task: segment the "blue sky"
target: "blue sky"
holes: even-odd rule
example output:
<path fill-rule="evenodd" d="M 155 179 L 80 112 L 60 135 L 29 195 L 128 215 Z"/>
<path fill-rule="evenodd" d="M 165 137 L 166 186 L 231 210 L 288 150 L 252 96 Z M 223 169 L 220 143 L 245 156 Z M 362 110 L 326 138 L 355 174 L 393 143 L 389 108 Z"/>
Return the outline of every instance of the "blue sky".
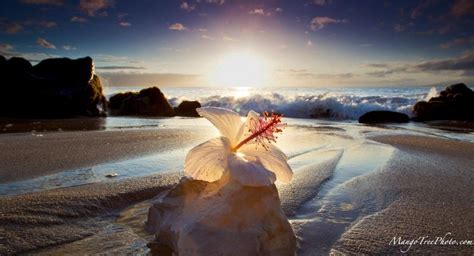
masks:
<path fill-rule="evenodd" d="M 193 0 L 182 1 L 174 0 L 137 0 L 133 1 L 117 0 L 5 0 L 0 3 L 0 53 L 6 57 L 22 56 L 34 62 L 49 57 L 93 57 L 96 63 L 96 70 L 110 85 L 210 86 L 208 77 L 228 54 L 244 52 L 257 56 L 264 67 L 266 75 L 264 80 L 258 80 L 262 86 L 376 86 L 440 84 L 453 81 L 464 81 L 471 84 L 474 79 L 474 0 L 441 1 L 437 0 L 384 1 L 303 0 L 299 1 Z M 240 69 L 234 65 L 228 67 L 225 73 Z"/>

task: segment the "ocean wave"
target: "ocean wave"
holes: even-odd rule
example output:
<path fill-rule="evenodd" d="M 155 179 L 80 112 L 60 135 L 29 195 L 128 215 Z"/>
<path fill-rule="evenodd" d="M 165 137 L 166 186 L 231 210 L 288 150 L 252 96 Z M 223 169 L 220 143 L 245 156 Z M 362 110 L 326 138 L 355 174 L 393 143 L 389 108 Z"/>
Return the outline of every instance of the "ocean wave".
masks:
<path fill-rule="evenodd" d="M 324 118 L 340 120 L 356 120 L 363 114 L 369 111 L 378 110 L 387 110 L 400 112 L 411 115 L 411 110 L 414 104 L 419 100 L 423 99 L 426 95 L 381 96 L 368 96 L 344 95 L 333 93 L 326 93 L 315 95 L 286 96 L 278 93 L 273 93 L 269 94 L 254 94 L 242 97 L 224 96 L 220 96 L 216 95 L 212 96 L 198 97 L 197 100 L 204 106 L 222 107 L 232 109 L 245 116 L 249 110 L 254 110 L 258 112 L 268 111 L 272 111 L 280 113 L 287 117 L 304 118 Z M 174 97 L 169 100 L 172 105 L 178 105 L 186 97 Z"/>

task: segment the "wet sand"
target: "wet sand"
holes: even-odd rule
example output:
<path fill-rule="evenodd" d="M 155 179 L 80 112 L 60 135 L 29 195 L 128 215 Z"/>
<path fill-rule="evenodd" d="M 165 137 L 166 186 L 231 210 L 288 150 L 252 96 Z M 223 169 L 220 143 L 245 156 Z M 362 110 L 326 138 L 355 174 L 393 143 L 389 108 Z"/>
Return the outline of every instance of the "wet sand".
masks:
<path fill-rule="evenodd" d="M 182 174 L 165 174 L 138 178 L 134 178 L 119 182 L 102 183 L 58 189 L 9 197 L 0 197 L 0 255 L 23 253 L 50 246 L 71 242 L 91 236 L 101 231 L 108 225 L 119 210 L 133 204 L 153 197 L 179 180 Z"/>
<path fill-rule="evenodd" d="M 400 254 L 405 251 L 411 254 L 474 254 L 474 245 L 442 245 L 439 240 L 437 245 L 431 244 L 398 245 L 398 238 L 409 241 L 424 238 L 424 241 L 434 240 L 438 237 L 444 237 L 446 242 L 451 238 L 458 241 L 465 240 L 474 241 L 474 173 L 474 148 L 473 143 L 428 137 L 414 136 L 384 136 L 372 138 L 376 141 L 394 146 L 397 150 L 384 167 L 378 171 L 352 180 L 346 185 L 346 189 L 351 191 L 352 196 L 353 208 L 363 208 L 367 211 L 345 232 L 333 248 L 333 253 L 356 254 Z"/>
<path fill-rule="evenodd" d="M 87 167 L 116 160 L 120 160 L 141 155 L 172 150 L 177 145 L 190 145 L 206 138 L 202 134 L 186 129 L 148 129 L 133 130 L 94 131 L 55 132 L 51 133 L 45 132 L 4 134 L 0 135 L 0 169 L 0 183 L 4 183 L 22 180 L 41 176 L 75 168 Z"/>
<path fill-rule="evenodd" d="M 343 205 L 349 211 L 356 211 L 359 217 L 349 225 L 332 248 L 334 253 L 361 254 L 400 254 L 400 250 L 407 247 L 389 245 L 390 240 L 395 236 L 413 239 L 422 236 L 444 235 L 450 231 L 456 239 L 474 239 L 474 210 L 473 161 L 474 150 L 473 143 L 430 137 L 396 135 L 374 137 L 369 139 L 397 148 L 394 153 L 382 168 L 364 175 L 358 176 L 343 184 L 344 193 L 350 196 L 350 204 Z M 0 254 L 28 252 L 36 252 L 40 249 L 49 247 L 44 253 L 70 252 L 71 249 L 84 248 L 80 241 L 100 247 L 100 241 L 106 241 L 109 234 L 125 243 L 133 243 L 136 235 L 128 229 L 118 232 L 107 232 L 111 224 L 124 208 L 153 197 L 162 190 L 176 183 L 182 174 L 175 173 L 128 179 L 117 182 L 103 183 L 64 188 L 22 195 L 0 198 L 0 233 L 6 235 L 0 236 Z M 293 182 L 289 185 L 279 186 L 283 208 L 289 217 L 294 216 L 300 206 L 318 193 L 318 189 L 324 181 L 330 179 L 341 158 L 341 151 L 331 150 L 313 166 L 296 172 Z M 413 253 L 449 253 L 472 254 L 473 246 L 414 246 L 408 252 Z M 329 212 L 340 205 L 323 205 L 322 210 Z M 106 248 L 92 248 L 90 253 L 103 252 Z M 166 150 L 163 141 L 158 140 L 158 148 Z M 313 230 L 322 236 L 330 230 Z M 124 137 L 133 136 L 135 131 L 127 131 Z M 119 146 L 121 140 L 117 139 L 115 143 Z M 134 217 L 143 220 L 143 215 Z M 147 140 L 145 135 L 141 143 Z M 144 131 L 137 132 L 136 137 Z M 59 247 L 50 246 L 65 244 Z M 374 158 L 379 157 L 372 152 Z M 144 252 L 139 250 L 129 252 Z M 108 245 L 118 244 L 120 241 Z"/>

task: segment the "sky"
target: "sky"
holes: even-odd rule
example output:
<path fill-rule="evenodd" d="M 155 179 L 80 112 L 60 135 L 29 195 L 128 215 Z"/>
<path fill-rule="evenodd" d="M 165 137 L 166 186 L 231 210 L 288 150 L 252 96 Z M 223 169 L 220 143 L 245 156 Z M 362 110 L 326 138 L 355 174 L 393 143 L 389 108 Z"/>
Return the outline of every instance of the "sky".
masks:
<path fill-rule="evenodd" d="M 76 58 L 90 56 L 94 59 L 96 71 L 108 86 L 218 86 L 225 84 L 240 86 L 299 86 L 303 87 L 352 86 L 401 86 L 440 85 L 453 82 L 464 82 L 472 86 L 474 79 L 474 0 L 436 0 L 384 1 L 380 0 L 355 1 L 331 0 L 274 0 L 258 1 L 236 0 L 55 0 L 1 0 L 0 5 L 0 54 L 8 58 L 15 56 L 23 57 L 35 63 L 45 58 L 58 57 Z"/>

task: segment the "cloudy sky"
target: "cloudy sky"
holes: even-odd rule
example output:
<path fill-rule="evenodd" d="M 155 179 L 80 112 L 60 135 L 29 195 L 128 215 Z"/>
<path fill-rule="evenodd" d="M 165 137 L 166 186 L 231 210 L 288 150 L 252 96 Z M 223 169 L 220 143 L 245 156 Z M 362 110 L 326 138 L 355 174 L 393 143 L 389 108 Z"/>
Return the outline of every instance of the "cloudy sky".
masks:
<path fill-rule="evenodd" d="M 211 86 L 210 74 L 221 72 L 218 65 L 224 65 L 224 75 L 234 69 L 238 71 L 242 62 L 250 62 L 242 66 L 243 70 L 255 67 L 264 70 L 266 76 L 253 79 L 265 86 L 356 86 L 429 85 L 455 81 L 474 82 L 474 0 L 441 1 L 433 0 L 390 1 L 296 0 L 289 1 L 275 0 L 258 1 L 236 0 L 133 0 L 3 0 L 0 4 L 0 54 L 6 57 L 21 56 L 35 62 L 48 57 L 93 57 L 96 63 L 96 70 L 110 85 Z M 247 57 L 231 65 L 226 57 L 243 54 Z"/>

